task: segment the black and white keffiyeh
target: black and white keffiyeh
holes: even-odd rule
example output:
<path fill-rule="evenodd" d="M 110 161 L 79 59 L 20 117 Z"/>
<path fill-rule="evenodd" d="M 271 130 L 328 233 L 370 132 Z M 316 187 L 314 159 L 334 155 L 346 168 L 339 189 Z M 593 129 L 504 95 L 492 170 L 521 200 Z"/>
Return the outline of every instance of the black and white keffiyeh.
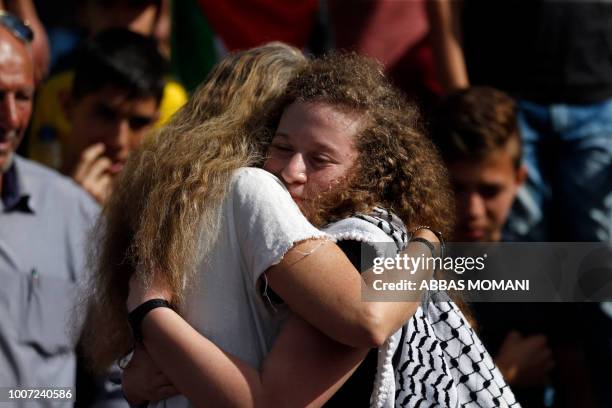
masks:
<path fill-rule="evenodd" d="M 459 308 L 442 292 L 438 292 L 430 299 L 426 300 L 404 327 L 389 340 L 389 346 L 397 345 L 387 351 L 392 351 L 392 364 L 395 376 L 395 388 L 394 405 L 387 404 L 383 395 L 374 406 L 381 407 L 389 406 L 406 407 L 434 406 L 447 407 L 519 407 L 512 392 L 494 363 L 491 357 Z"/>
<path fill-rule="evenodd" d="M 413 317 L 397 332 L 391 336 L 379 350 L 377 369 L 370 405 L 377 408 L 404 407 L 521 407 L 482 343 L 457 305 L 443 292 L 428 292 Z M 324 230 L 337 241 L 350 240 L 366 243 L 374 247 L 378 256 L 393 256 L 407 246 L 410 239 L 405 227 L 399 218 L 382 208 L 376 208 L 372 213 L 355 215 L 327 226 Z M 389 245 L 383 245 L 392 242 L 398 247 L 395 253 L 390 253 Z"/>

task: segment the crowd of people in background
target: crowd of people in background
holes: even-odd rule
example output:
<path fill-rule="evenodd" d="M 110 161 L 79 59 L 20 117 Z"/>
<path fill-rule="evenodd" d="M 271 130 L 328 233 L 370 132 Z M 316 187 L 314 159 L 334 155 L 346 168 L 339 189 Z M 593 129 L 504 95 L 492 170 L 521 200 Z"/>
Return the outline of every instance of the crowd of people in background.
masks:
<path fill-rule="evenodd" d="M 356 2 L 349 0 L 227 0 L 0 0 L 0 387 L 60 386 L 77 388 L 76 405 L 128 407 L 125 397 L 138 404 L 200 391 L 165 371 L 147 377 L 160 359 L 169 366 L 181 359 L 149 345 L 151 353 L 137 349 L 125 379 L 130 386 L 122 390 L 119 361 L 94 374 L 84 356 L 101 346 L 91 316 L 111 319 L 119 315 L 128 297 L 127 281 L 115 285 L 121 305 L 107 316 L 102 292 L 85 319 L 75 309 L 90 271 L 112 271 L 112 264 L 91 265 L 97 253 L 150 255 L 148 266 L 182 265 L 185 270 L 170 276 L 175 295 L 186 281 L 190 259 L 140 248 L 137 238 L 172 232 L 197 242 L 199 224 L 163 224 L 174 209 L 160 205 L 159 225 L 151 231 L 156 210 L 139 199 L 195 200 L 215 193 L 219 206 L 232 171 L 245 166 L 261 167 L 279 178 L 279 186 L 257 172 L 245 177 L 273 194 L 283 184 L 306 218 L 296 215 L 295 224 L 304 223 L 299 240 L 317 236 L 320 227 L 330 236 L 357 212 L 389 223 L 382 239 L 394 239 L 400 251 L 410 247 L 392 234 L 396 229 L 429 244 L 442 241 L 428 230 L 444 230 L 447 242 L 612 242 L 612 3 L 605 1 L 376 0 Z M 612 302 L 577 304 L 527 303 L 464 303 L 449 298 L 449 313 L 482 340 L 482 353 L 498 367 L 490 370 L 500 395 L 484 398 L 457 388 L 455 398 L 528 407 L 612 407 Z M 403 310 L 404 324 L 388 316 L 384 339 L 368 344 L 353 344 L 335 330 L 358 330 L 346 316 L 359 308 L 347 300 L 342 310 L 306 307 L 286 285 L 302 286 L 302 280 L 281 282 L 272 267 L 272 256 L 253 281 L 265 281 L 265 289 L 249 291 L 249 315 L 288 305 L 303 321 L 290 321 L 273 349 L 269 333 L 256 352 L 233 352 L 247 362 L 238 364 L 247 379 L 266 361 L 280 373 L 293 353 L 282 354 L 298 334 L 309 340 L 311 325 L 339 343 L 325 343 L 313 335 L 324 354 L 295 364 L 304 371 L 289 380 L 315 375 L 310 369 L 331 370 L 319 385 L 335 382 L 336 371 L 346 385 L 334 383 L 319 403 L 341 406 L 358 392 L 383 402 L 381 367 L 386 366 L 379 350 L 390 350 L 394 337 L 428 324 L 434 337 L 437 314 L 426 309 Z M 326 144 L 317 138 L 324 128 L 333 144 L 323 155 L 341 170 L 331 178 L 303 180 L 292 154 L 314 155 L 310 145 Z M 232 349 L 232 340 L 210 331 L 210 324 L 225 327 L 219 316 L 205 316 L 193 344 L 210 335 L 216 346 Z M 191 372 L 219 392 L 219 403 L 232 403 L 232 396 L 203 368 Z M 127 320 L 106 324 L 117 334 L 111 355 L 130 341 Z M 243 309 L 242 300 L 224 307 L 222 292 L 207 292 L 206 310 Z M 336 50 L 351 51 L 380 62 L 381 78 L 364 58 L 326 55 Z M 258 336 L 260 324 L 280 330 L 275 319 L 240 320 Z M 353 272 L 360 269 L 350 255 L 353 248 L 336 240 L 352 263 L 333 267 Z M 90 234 L 95 224 L 113 238 L 102 245 Z M 348 64 L 365 79 L 360 86 L 346 71 L 331 65 Z M 318 288 L 300 293 L 306 299 L 336 295 Z M 342 145 L 343 131 L 360 140 L 357 150 Z M 378 175 L 376 163 L 396 154 L 409 162 L 386 163 Z M 445 377 L 460 383 L 460 374 L 431 365 Z M 291 395 L 293 404 L 318 390 L 314 387 Z M 424 401 L 441 401 L 428 393 L 426 376 L 421 382 Z M 315 263 L 321 245 L 302 249 Z M 179 135 L 193 136 L 192 144 L 176 145 Z M 277 215 L 291 213 L 279 198 Z M 190 217 L 202 209 L 196 205 L 180 214 Z M 398 386 L 393 401 L 399 404 L 405 389 Z M 199 190 L 198 181 L 205 176 L 212 186 Z M 309 196 L 317 196 L 317 209 L 304 203 Z M 130 281 L 129 295 L 145 289 Z M 360 173 L 345 172 L 346 168 L 360 162 Z M 327 316 L 324 324 L 310 315 L 316 311 Z M 253 306 L 261 296 L 268 304 L 260 310 Z M 187 180 L 185 186 L 174 184 L 177 173 Z M 109 226 L 100 221 L 102 213 L 113 217 Z M 271 63 L 264 73 L 254 71 L 259 64 Z M 213 149 L 196 161 L 197 149 Z M 448 179 L 437 178 L 438 161 Z M 215 288 L 209 271 L 204 286 Z M 379 212 L 383 203 L 394 211 Z M 357 347 L 353 355 L 341 347 Z M 273 233 L 261 226 L 263 237 Z"/>

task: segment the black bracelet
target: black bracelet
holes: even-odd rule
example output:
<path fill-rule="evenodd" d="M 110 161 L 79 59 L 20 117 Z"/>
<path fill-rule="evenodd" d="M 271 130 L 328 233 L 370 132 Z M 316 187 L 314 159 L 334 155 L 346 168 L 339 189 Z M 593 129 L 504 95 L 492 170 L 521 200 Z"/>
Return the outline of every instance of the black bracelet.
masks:
<path fill-rule="evenodd" d="M 426 225 L 420 225 L 410 231 L 410 236 L 409 241 L 415 241 L 418 239 L 416 238 L 412 238 L 416 232 L 420 230 L 424 230 L 425 229 L 430 231 L 431 232 L 438 238 L 440 247 L 440 257 L 442 258 L 444 257 L 446 245 L 444 239 L 443 234 L 439 231 L 432 229 L 430 226 Z"/>
<path fill-rule="evenodd" d="M 424 238 L 420 237 L 415 237 L 417 238 L 413 238 L 410 242 L 419 242 L 423 244 L 428 247 L 431 253 L 431 257 L 434 258 L 436 257 L 435 252 L 435 248 L 433 243 Z"/>
<path fill-rule="evenodd" d="M 143 303 L 136 308 L 128 314 L 128 320 L 130 325 L 132 329 L 133 335 L 136 342 L 142 343 L 143 338 L 141 325 L 143 320 L 147 313 L 156 308 L 160 307 L 164 307 L 172 309 L 171 305 L 166 300 L 162 299 L 152 299 Z"/>

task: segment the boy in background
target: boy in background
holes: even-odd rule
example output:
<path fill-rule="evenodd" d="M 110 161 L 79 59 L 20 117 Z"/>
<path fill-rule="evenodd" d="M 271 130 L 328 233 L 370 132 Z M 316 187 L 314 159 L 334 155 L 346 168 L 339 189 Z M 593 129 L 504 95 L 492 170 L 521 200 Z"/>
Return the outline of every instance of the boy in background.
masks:
<path fill-rule="evenodd" d="M 50 125 L 39 124 L 33 128 L 38 130 L 33 136 L 31 148 L 33 157 L 57 168 L 63 173 L 70 176 L 96 199 L 99 203 L 103 203 L 111 191 L 113 178 L 122 168 L 131 150 L 137 147 L 159 118 L 160 105 L 166 83 L 166 62 L 160 54 L 154 40 L 122 28 L 117 28 L 102 32 L 87 42 L 76 56 L 73 84 L 67 93 L 59 95 L 57 102 L 61 107 L 68 124 L 66 133 L 62 138 L 58 130 Z"/>
<path fill-rule="evenodd" d="M 512 240 L 504 234 L 504 227 L 514 200 L 527 176 L 526 168 L 521 163 L 521 141 L 517 123 L 515 102 L 503 92 L 487 87 L 475 87 L 455 93 L 447 98 L 437 110 L 432 131 L 432 135 L 445 161 L 456 192 L 457 214 L 457 224 L 455 240 L 459 242 L 492 242 Z"/>
<path fill-rule="evenodd" d="M 432 136 L 447 166 L 455 192 L 457 224 L 454 238 L 455 242 L 495 242 L 512 240 L 503 230 L 516 197 L 527 176 L 526 168 L 521 162 L 521 141 L 517 123 L 517 112 L 514 100 L 503 92 L 487 87 L 472 87 L 453 94 L 443 101 L 435 113 L 432 129 Z M 548 345 L 548 340 L 537 323 L 538 316 L 527 303 L 473 303 L 474 308 L 482 339 L 505 378 L 512 387 L 519 401 L 525 406 L 543 406 L 545 385 L 550 381 L 549 374 L 553 364 L 552 352 Z"/>

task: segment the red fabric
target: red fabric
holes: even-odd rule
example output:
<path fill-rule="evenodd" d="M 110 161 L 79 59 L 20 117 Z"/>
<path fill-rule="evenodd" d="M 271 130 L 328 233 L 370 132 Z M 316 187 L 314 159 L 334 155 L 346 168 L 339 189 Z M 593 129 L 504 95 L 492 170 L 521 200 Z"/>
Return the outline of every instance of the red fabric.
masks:
<path fill-rule="evenodd" d="M 361 1 L 349 0 L 327 0 L 337 47 L 354 50 L 361 54 L 375 58 L 384 64 L 394 83 L 408 94 L 415 96 L 425 105 L 432 105 L 441 91 L 434 68 L 433 56 L 428 36 L 429 28 L 425 6 L 425 0 L 398 1 L 394 0 Z"/>
<path fill-rule="evenodd" d="M 229 51 L 248 48 L 272 41 L 282 41 L 303 48 L 307 43 L 312 30 L 318 8 L 318 0 L 198 0 L 200 6 L 213 30 L 221 39 Z"/>

